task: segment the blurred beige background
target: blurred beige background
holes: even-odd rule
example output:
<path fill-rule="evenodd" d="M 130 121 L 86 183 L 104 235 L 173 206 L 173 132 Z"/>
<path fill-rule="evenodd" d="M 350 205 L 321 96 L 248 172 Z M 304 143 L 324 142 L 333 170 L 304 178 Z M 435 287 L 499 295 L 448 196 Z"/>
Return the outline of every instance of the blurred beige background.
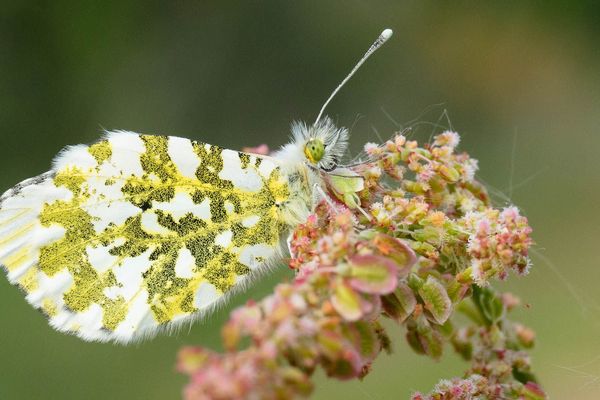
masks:
<path fill-rule="evenodd" d="M 492 187 L 498 206 L 514 201 L 530 219 L 537 244 L 534 269 L 527 278 L 512 277 L 500 287 L 516 292 L 528 306 L 513 316 L 536 329 L 538 339 L 532 362 L 541 381 L 553 399 L 600 399 L 600 205 L 600 134 L 600 3 L 592 1 L 497 2 L 367 1 L 222 2 L 158 1 L 87 2 L 2 0 L 0 12 L 0 192 L 19 181 L 47 170 L 53 156 L 66 144 L 94 142 L 103 128 L 184 136 L 235 149 L 264 142 L 275 148 L 287 140 L 289 122 L 294 119 L 313 120 L 324 100 L 385 26 L 394 29 L 396 35 L 356 76 L 331 104 L 328 111 L 341 125 L 352 126 L 352 150 L 414 123 L 417 138 L 427 140 L 438 122 L 462 133 L 462 148 L 480 160 L 480 177 Z M 53 332 L 41 315 L 28 306 L 17 289 L 0 277 L 0 399 L 177 399 L 186 379 L 174 372 L 175 354 L 184 343 L 218 347 L 218 330 L 227 315 L 227 309 L 188 332 L 129 347 L 87 343 Z M 429 390 L 438 379 L 460 375 L 465 367 L 448 347 L 444 361 L 437 363 L 409 352 L 400 329 L 394 328 L 396 354 L 380 357 L 372 372 L 363 382 L 335 382 L 319 377 L 314 399 L 344 398 L 377 400 L 408 397 L 412 390 Z M 287 273 L 283 271 L 237 299 L 260 298 Z"/>

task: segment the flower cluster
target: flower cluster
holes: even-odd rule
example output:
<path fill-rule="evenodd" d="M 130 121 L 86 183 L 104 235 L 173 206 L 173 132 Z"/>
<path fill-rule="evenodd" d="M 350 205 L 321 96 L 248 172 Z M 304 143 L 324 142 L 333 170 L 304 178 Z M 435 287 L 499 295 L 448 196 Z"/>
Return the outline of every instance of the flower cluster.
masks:
<path fill-rule="evenodd" d="M 457 329 L 453 334 L 451 340 L 456 351 L 466 360 L 471 362 L 471 368 L 465 373 L 465 377 L 440 381 L 428 395 L 417 393 L 413 394 L 412 400 L 467 400 L 475 398 L 541 400 L 547 398 L 531 371 L 530 358 L 524 350 L 533 347 L 534 332 L 520 324 L 509 321 L 505 313 L 519 304 L 515 297 L 506 293 L 502 296 L 498 296 L 490 288 L 476 289 L 471 303 L 461 304 L 462 311 L 472 319 L 475 324 Z"/>
<path fill-rule="evenodd" d="M 407 245 L 396 239 L 376 232 L 366 236 L 355 231 L 352 214 L 348 211 L 338 213 L 324 226 L 325 218 L 314 215 L 298 229 L 291 250 L 297 254 L 290 263 L 293 268 L 298 268 L 297 278 L 291 283 L 278 285 L 272 295 L 257 303 L 252 302 L 234 311 L 222 331 L 223 342 L 228 352 L 223 356 L 197 348 L 185 348 L 180 355 L 179 371 L 192 374 L 192 382 L 185 391 L 188 399 L 285 398 L 309 393 L 311 388 L 309 377 L 319 364 L 331 376 L 341 379 L 358 377 L 368 372 L 370 363 L 389 342 L 377 319 L 382 311 L 382 297 L 394 292 L 400 279 L 405 279 L 416 259 L 415 254 Z M 238 352 L 244 339 L 250 339 L 251 346 Z M 326 208 L 320 207 L 318 213 L 326 213 Z"/>
<path fill-rule="evenodd" d="M 502 279 L 506 278 L 508 270 L 512 269 L 523 276 L 529 271 L 530 263 L 528 256 L 528 249 L 531 244 L 530 234 L 531 230 L 525 217 L 521 216 L 515 207 L 510 207 L 500 211 L 492 209 L 481 212 L 470 212 L 464 217 L 463 222 L 466 228 L 473 233 L 470 237 L 467 249 L 469 254 L 472 258 L 471 268 L 471 275 L 474 281 L 481 285 L 486 284 L 490 276 L 497 276 Z"/>
<path fill-rule="evenodd" d="M 452 312 L 473 297 L 482 327 L 490 332 L 502 322 L 507 306 L 488 294 L 492 278 L 505 279 L 510 268 L 522 274 L 530 267 L 527 252 L 531 242 L 528 222 L 514 207 L 498 210 L 491 207 L 485 188 L 474 179 L 477 162 L 464 153 L 456 153 L 459 136 L 448 130 L 423 147 L 399 134 L 382 145 L 368 144 L 364 147 L 369 159 L 357 167 L 342 170 L 325 178 L 330 198 L 320 203 L 308 220 L 293 232 L 289 267 L 297 271 L 293 282 L 279 284 L 271 295 L 258 302 L 251 302 L 233 312 L 222 331 L 225 354 L 194 347 L 182 349 L 177 368 L 191 377 L 185 392 L 186 399 L 286 399 L 310 394 L 312 387 L 311 375 L 320 367 L 331 377 L 339 379 L 361 378 L 370 371 L 372 361 L 383 351 L 390 351 L 391 339 L 379 321 L 384 317 L 405 325 L 407 342 L 417 352 L 439 359 L 450 336 L 457 351 L 461 350 L 461 339 L 478 348 L 492 348 L 482 338 L 485 332 L 454 329 L 449 322 Z M 481 368 L 473 367 L 468 379 L 445 382 L 435 389 L 440 393 L 459 388 L 464 393 L 478 393 L 498 382 L 487 370 L 489 356 L 482 350 L 470 353 L 469 358 L 480 360 Z M 506 371 L 526 370 L 522 354 L 506 350 L 502 359 Z M 510 325 L 524 337 L 530 331 Z M 529 382 L 518 383 L 526 389 Z M 458 396 L 430 398 L 467 398 Z"/>
<path fill-rule="evenodd" d="M 464 379 L 456 378 L 449 380 L 442 380 L 438 383 L 430 394 L 424 395 L 418 392 L 412 396 L 412 400 L 462 400 L 485 399 L 514 399 L 541 400 L 545 398 L 544 392 L 534 382 L 529 382 L 524 385 L 518 385 L 517 387 L 505 386 L 490 383 L 489 379 L 478 374 L 474 374 Z"/>

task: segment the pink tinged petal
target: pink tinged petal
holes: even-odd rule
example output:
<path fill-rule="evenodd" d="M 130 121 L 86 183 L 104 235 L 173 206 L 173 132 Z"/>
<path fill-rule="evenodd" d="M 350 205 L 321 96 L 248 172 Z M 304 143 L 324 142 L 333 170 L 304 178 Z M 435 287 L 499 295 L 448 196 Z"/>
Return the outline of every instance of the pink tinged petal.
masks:
<path fill-rule="evenodd" d="M 372 294 L 386 294 L 390 293 L 396 288 L 398 277 L 398 267 L 396 263 L 382 256 L 370 255 L 361 255 L 352 257 L 349 261 L 349 272 L 350 278 L 349 282 L 352 287 L 360 292 Z"/>
<path fill-rule="evenodd" d="M 431 327 L 425 318 L 422 317 L 407 326 L 407 330 L 406 337 L 409 344 L 417 353 L 425 354 L 437 360 L 441 357 L 443 350 L 443 338 L 441 333 Z"/>
<path fill-rule="evenodd" d="M 394 261 L 397 265 L 399 270 L 398 277 L 402 278 L 408 275 L 411 267 L 416 263 L 417 259 L 415 252 L 403 241 L 388 235 L 382 234 L 377 234 L 372 241 L 377 249 L 382 255 L 387 257 Z"/>
<path fill-rule="evenodd" d="M 452 310 L 452 303 L 445 288 L 436 278 L 429 276 L 427 280 L 419 290 L 419 294 L 425 303 L 425 307 L 431 314 L 436 322 L 441 325 L 446 322 L 450 315 Z"/>
<path fill-rule="evenodd" d="M 363 314 L 363 301 L 360 295 L 349 286 L 341 282 L 339 282 L 335 287 L 331 302 L 335 310 L 345 319 L 349 321 L 355 321 L 361 318 Z"/>

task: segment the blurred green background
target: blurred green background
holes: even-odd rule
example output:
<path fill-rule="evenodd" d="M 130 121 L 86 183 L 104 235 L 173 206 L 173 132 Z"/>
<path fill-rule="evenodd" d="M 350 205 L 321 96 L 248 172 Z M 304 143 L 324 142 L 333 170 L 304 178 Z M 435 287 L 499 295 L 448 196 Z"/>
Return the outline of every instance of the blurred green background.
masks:
<path fill-rule="evenodd" d="M 396 36 L 352 79 L 327 110 L 341 125 L 352 126 L 352 151 L 357 152 L 365 142 L 391 136 L 397 129 L 417 123 L 416 137 L 427 141 L 437 121 L 462 133 L 462 148 L 480 160 L 480 177 L 493 188 L 499 206 L 514 201 L 530 219 L 537 244 L 534 269 L 527 278 L 512 277 L 502 287 L 516 292 L 527 306 L 513 316 L 534 328 L 538 336 L 532 364 L 553 399 L 600 399 L 600 245 L 600 131 L 600 3 L 593 1 L 482 2 L 388 1 L 265 1 L 261 2 L 153 1 L 87 2 L 89 1 L 0 1 L 0 186 L 3 191 L 19 181 L 47 170 L 53 156 L 65 145 L 95 141 L 103 128 L 184 136 L 235 149 L 264 142 L 275 148 L 287 140 L 289 122 L 295 119 L 313 120 L 324 100 L 384 27 L 393 28 Z M 27 305 L 18 290 L 1 278 L 0 283 L 0 399 L 177 399 L 186 380 L 174 371 L 176 350 L 187 343 L 218 347 L 220 327 L 227 315 L 227 309 L 188 332 L 129 347 L 89 343 L 53 332 L 42 316 Z M 460 375 L 465 367 L 449 348 L 439 364 L 408 351 L 401 329 L 392 328 L 397 350 L 393 356 L 381 356 L 364 382 L 337 382 L 318 377 L 314 399 L 370 399 L 407 398 L 413 390 L 429 390 L 440 378 Z M 289 275 L 283 271 L 236 300 L 263 296 L 275 282 Z"/>

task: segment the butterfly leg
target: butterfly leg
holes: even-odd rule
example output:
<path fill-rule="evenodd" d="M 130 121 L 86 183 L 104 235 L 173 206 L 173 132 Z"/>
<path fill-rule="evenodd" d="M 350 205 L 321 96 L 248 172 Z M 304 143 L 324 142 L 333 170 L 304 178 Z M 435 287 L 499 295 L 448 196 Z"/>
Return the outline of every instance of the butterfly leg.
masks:
<path fill-rule="evenodd" d="M 358 206 L 357 208 L 369 221 L 373 221 L 373 217 L 366 212 L 362 207 Z"/>

